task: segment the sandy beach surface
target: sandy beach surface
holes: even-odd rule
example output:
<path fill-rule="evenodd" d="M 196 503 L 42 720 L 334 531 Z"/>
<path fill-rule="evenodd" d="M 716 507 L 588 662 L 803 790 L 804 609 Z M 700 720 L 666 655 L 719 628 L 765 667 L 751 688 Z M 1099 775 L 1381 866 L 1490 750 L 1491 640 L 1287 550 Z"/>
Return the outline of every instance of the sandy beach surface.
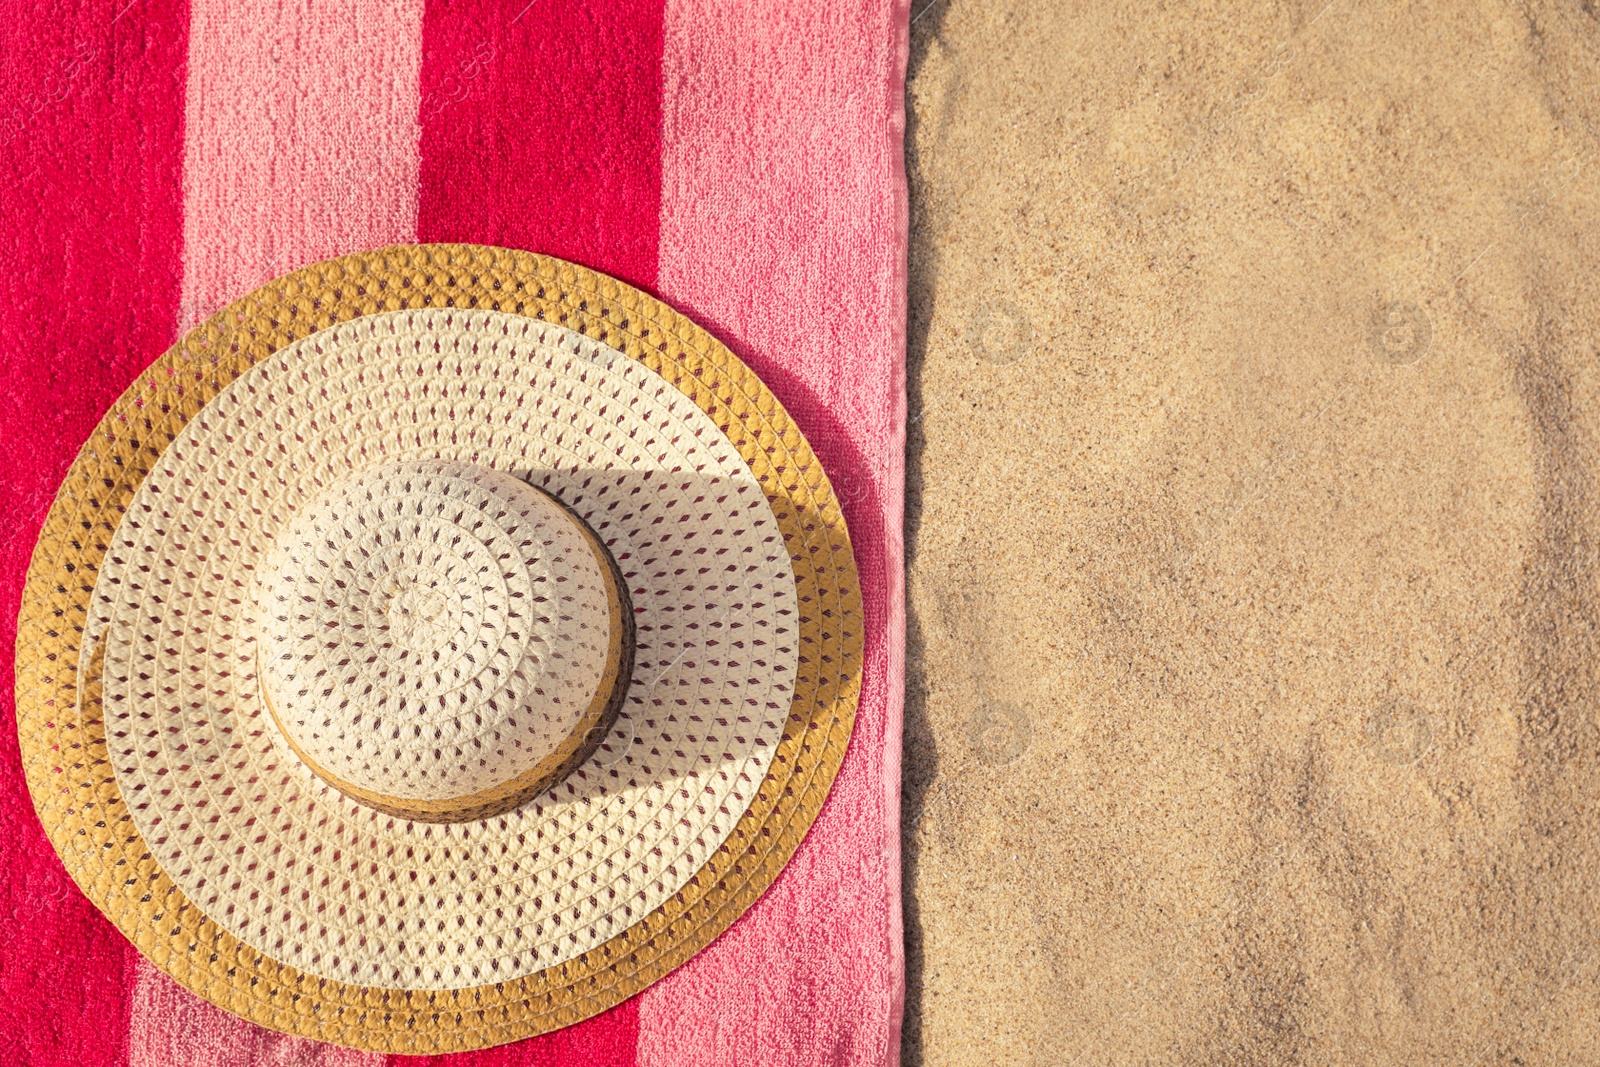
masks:
<path fill-rule="evenodd" d="M 1595 1064 L 1600 1058 L 1600 286 L 1600 9 L 1594 2 L 1062 4 L 915 0 L 908 96 L 912 195 L 908 553 L 910 618 L 904 828 L 909 976 L 904 1057 L 907 1065 L 1316 1064 Z"/>

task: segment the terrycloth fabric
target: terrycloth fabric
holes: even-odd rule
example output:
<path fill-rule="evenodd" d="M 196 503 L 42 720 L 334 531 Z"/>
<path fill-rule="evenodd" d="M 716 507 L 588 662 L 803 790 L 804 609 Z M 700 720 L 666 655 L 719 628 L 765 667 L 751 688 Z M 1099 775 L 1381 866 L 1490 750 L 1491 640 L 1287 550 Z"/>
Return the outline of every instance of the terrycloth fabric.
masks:
<path fill-rule="evenodd" d="M 0 489 L 9 521 L 0 550 L 4 723 L 0 725 L 0 912 L 9 927 L 0 955 L 0 1063 L 348 1067 L 384 1062 L 495 1065 L 891 1064 L 897 1058 L 902 976 L 897 828 L 903 632 L 900 522 L 903 479 L 905 190 L 900 157 L 907 7 L 896 0 L 813 0 L 758 9 L 704 0 L 631 0 L 588 8 L 546 0 L 252 4 L 233 0 L 89 0 L 75 8 L 16 3 L 0 25 L 0 389 Z M 31 547 L 64 470 L 112 398 L 186 327 L 262 281 L 320 257 L 415 239 L 504 244 L 572 258 L 658 293 L 712 330 L 763 375 L 802 426 L 835 483 L 849 519 L 867 606 L 867 669 L 855 737 L 831 798 L 791 865 L 764 898 L 705 952 L 640 996 L 579 1026 L 496 1050 L 429 1059 L 367 1055 L 263 1031 L 195 999 L 145 963 L 72 885 L 39 827 L 21 775 L 10 694 L 15 616 Z"/>

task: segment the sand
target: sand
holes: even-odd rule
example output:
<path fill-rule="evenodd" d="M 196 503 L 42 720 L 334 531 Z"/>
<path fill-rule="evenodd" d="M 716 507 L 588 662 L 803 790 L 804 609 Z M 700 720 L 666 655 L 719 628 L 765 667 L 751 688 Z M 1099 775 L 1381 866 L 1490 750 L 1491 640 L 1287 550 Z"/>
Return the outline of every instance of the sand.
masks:
<path fill-rule="evenodd" d="M 908 555 L 910 617 L 904 826 L 908 952 L 907 1065 L 1600 1063 L 1600 469 L 1600 9 L 1592 2 L 1505 4 L 1038 4 L 916 0 L 908 97 L 912 197 Z"/>

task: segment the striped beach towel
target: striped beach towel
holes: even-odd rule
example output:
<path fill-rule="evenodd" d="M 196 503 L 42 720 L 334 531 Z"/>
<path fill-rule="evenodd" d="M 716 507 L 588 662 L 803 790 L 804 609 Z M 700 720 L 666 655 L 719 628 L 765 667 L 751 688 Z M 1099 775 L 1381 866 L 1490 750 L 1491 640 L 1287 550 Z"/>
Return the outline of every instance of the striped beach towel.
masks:
<path fill-rule="evenodd" d="M 898 827 L 903 635 L 901 543 L 906 206 L 901 154 L 907 11 L 901 0 L 812 0 L 764 5 L 712 0 L 619 0 L 590 7 L 565 0 L 264 0 L 81 0 L 67 4 L 12 0 L 0 25 L 0 461 L 3 702 L 0 718 L 0 1064 L 226 1067 L 401 1064 L 572 1065 L 888 1064 L 897 1060 L 902 977 Z M 105 409 L 145 366 L 204 316 L 278 274 L 340 253 L 421 240 L 503 245 L 572 259 L 657 294 L 717 335 L 765 379 L 809 437 L 842 499 L 855 545 L 868 618 L 866 673 L 856 734 L 828 804 L 787 870 L 750 912 L 691 962 L 634 999 L 572 1028 L 497 1049 L 430 1059 L 354 1052 L 262 1030 L 192 997 L 146 963 L 72 885 L 35 817 L 19 764 L 11 688 L 14 627 L 31 549 L 59 481 Z"/>

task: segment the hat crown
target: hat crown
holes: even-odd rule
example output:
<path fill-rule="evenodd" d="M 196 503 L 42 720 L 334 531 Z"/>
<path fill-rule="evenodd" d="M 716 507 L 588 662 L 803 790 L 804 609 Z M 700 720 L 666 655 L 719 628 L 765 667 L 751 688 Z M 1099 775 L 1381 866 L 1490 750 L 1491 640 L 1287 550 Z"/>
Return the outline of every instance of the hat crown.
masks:
<path fill-rule="evenodd" d="M 387 464 L 353 473 L 288 522 L 268 559 L 257 590 L 260 690 L 284 741 L 315 773 L 357 801 L 393 814 L 429 821 L 457 821 L 511 808 L 558 781 L 599 744 L 619 702 L 627 619 L 613 562 L 585 525 L 554 498 L 510 474 L 452 460 Z"/>

